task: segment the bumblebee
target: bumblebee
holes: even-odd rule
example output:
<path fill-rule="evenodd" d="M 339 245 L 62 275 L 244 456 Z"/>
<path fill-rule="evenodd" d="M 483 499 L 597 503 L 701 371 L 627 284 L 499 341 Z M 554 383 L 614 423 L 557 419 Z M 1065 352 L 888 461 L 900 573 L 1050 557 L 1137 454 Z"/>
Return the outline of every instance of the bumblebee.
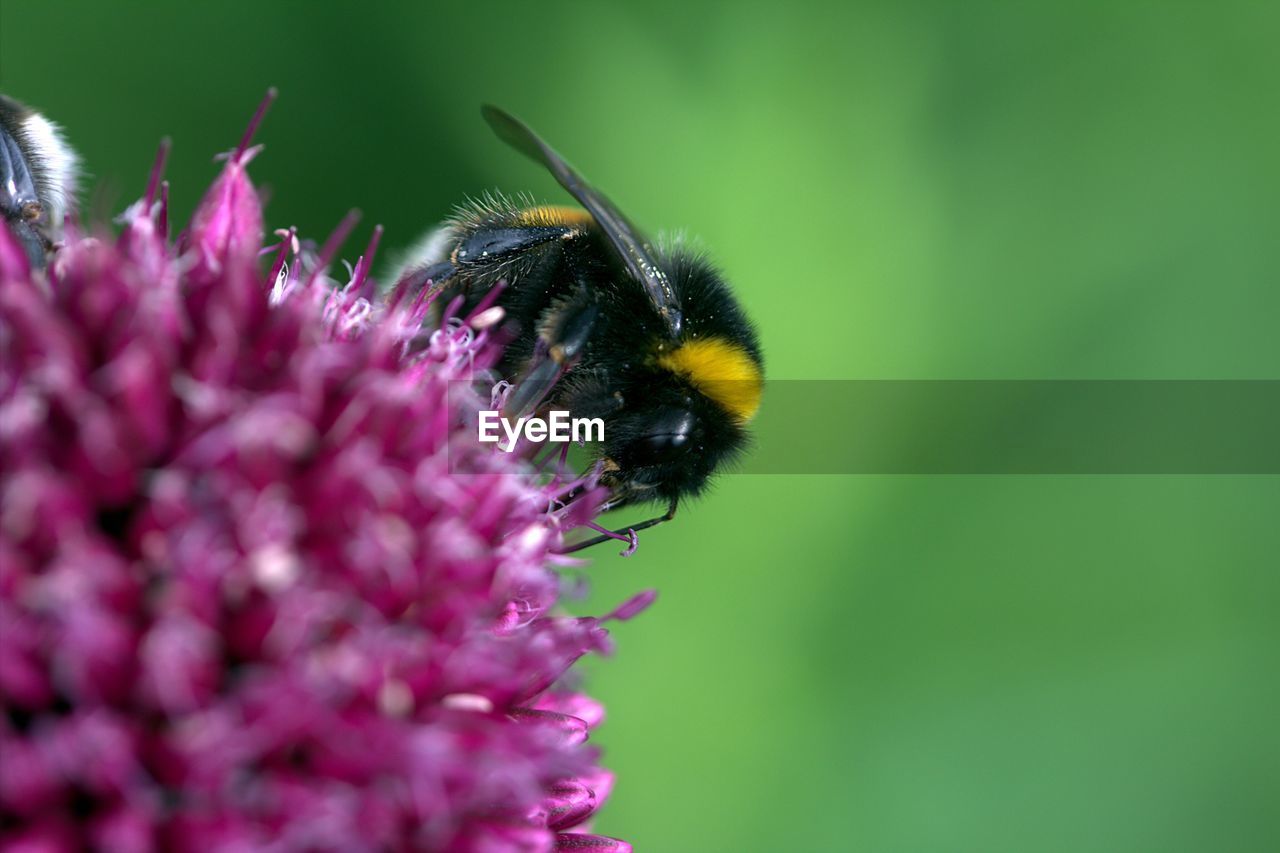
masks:
<path fill-rule="evenodd" d="M 504 409 L 521 415 L 541 406 L 569 411 L 575 417 L 600 418 L 605 424 L 603 441 L 595 447 L 600 482 L 610 490 L 604 510 L 645 502 L 665 503 L 665 514 L 571 546 L 570 552 L 613 538 L 634 540 L 634 533 L 673 518 L 681 500 L 702 493 L 715 470 L 742 452 L 748 443 L 747 425 L 759 407 L 764 366 L 755 330 L 721 275 L 704 257 L 679 244 L 650 243 L 604 195 L 589 185 L 559 154 L 523 123 L 493 106 L 484 106 L 482 115 L 501 140 L 550 171 L 582 208 L 527 205 L 493 195 L 465 206 L 429 239 L 420 257 L 399 276 L 398 288 L 437 290 L 444 301 L 461 296 L 466 311 L 479 305 L 502 282 L 497 302 L 514 328 L 499 369 L 515 386 Z"/>
<path fill-rule="evenodd" d="M 56 125 L 18 101 L 0 93 L 0 216 L 22 245 L 33 267 L 42 268 L 60 236 L 64 219 L 75 199 L 79 173 L 79 160 Z"/>

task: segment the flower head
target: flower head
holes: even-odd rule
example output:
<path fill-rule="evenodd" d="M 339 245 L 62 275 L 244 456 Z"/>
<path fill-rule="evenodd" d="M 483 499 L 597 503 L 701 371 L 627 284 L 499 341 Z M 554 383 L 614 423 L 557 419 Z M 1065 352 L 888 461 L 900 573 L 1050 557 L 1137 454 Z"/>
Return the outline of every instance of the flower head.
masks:
<path fill-rule="evenodd" d="M 71 233 L 46 274 L 32 270 L 7 230 L 0 233 L 0 842 L 38 849 L 230 849 L 627 850 L 628 844 L 581 831 L 613 786 L 585 739 L 604 712 L 591 698 L 561 689 L 563 674 L 585 653 L 608 650 L 607 618 L 629 618 L 652 599 L 646 592 L 603 619 L 571 618 L 557 610 L 561 533 L 590 520 L 599 497 L 588 483 L 540 482 L 521 459 L 480 446 L 467 426 L 481 402 L 469 382 L 501 354 L 475 315 L 428 324 L 424 298 L 379 298 L 368 275 L 373 245 L 343 287 L 325 276 L 339 239 L 313 253 L 289 230 L 264 250 L 261 206 L 247 173 L 251 132 L 229 158 L 176 246 L 167 233 L 167 189 L 158 181 L 163 152 L 145 198 L 126 213 L 121 235 Z M 566 507 L 556 500 L 570 491 L 582 496 Z"/>

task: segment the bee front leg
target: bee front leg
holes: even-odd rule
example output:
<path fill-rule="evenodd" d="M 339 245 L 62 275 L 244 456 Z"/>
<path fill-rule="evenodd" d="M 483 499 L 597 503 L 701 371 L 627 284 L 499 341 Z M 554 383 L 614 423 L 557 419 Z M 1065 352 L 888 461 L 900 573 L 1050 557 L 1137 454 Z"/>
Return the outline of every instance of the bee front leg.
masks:
<path fill-rule="evenodd" d="M 580 357 L 589 339 L 599 312 L 598 306 L 587 290 L 583 287 L 574 298 L 555 305 L 547 311 L 541 324 L 534 352 L 522 377 L 516 384 L 504 407 L 504 417 L 513 418 L 524 417 L 536 410 L 560 379 Z"/>
<path fill-rule="evenodd" d="M 588 525 L 594 530 L 601 531 L 601 535 L 574 544 L 564 549 L 561 553 L 570 554 L 612 540 L 624 541 L 629 542 L 629 547 L 623 552 L 621 556 L 629 556 L 634 553 L 638 545 L 637 533 L 641 531 L 671 520 L 675 517 L 678 506 L 678 498 L 672 498 L 668 506 L 667 512 L 661 516 L 651 518 L 627 528 L 610 531 L 605 528 L 592 524 Z"/>
<path fill-rule="evenodd" d="M 390 302 L 391 306 L 398 306 L 407 299 L 411 301 L 421 298 L 425 300 L 434 299 L 450 282 L 457 272 L 456 266 L 447 260 L 407 269 L 402 273 L 393 288 Z"/>

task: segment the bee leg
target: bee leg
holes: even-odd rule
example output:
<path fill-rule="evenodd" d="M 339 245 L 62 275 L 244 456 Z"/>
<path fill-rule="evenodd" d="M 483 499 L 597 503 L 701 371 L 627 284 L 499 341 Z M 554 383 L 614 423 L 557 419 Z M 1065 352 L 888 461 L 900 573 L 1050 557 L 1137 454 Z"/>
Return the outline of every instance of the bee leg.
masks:
<path fill-rule="evenodd" d="M 448 260 L 406 270 L 394 285 L 390 302 L 394 306 L 401 304 L 407 298 L 412 300 L 420 297 L 429 300 L 441 292 L 457 272 L 457 267 Z"/>
<path fill-rule="evenodd" d="M 578 360 L 588 340 L 598 314 L 598 307 L 584 290 L 579 297 L 558 308 L 543 326 L 529 366 L 510 394 L 504 407 L 504 417 L 513 418 L 523 417 L 535 410 L 560 378 Z"/>
<path fill-rule="evenodd" d="M 664 515 L 648 519 L 632 526 L 613 531 L 608 531 L 598 527 L 594 529 L 605 530 L 601 535 L 573 544 L 565 549 L 560 553 L 569 554 L 612 540 L 630 541 L 630 545 L 626 551 L 622 552 L 622 556 L 630 556 L 636 549 L 638 543 L 635 533 L 671 520 L 675 517 L 678 506 L 678 499 L 674 498 L 670 501 L 667 511 Z"/>

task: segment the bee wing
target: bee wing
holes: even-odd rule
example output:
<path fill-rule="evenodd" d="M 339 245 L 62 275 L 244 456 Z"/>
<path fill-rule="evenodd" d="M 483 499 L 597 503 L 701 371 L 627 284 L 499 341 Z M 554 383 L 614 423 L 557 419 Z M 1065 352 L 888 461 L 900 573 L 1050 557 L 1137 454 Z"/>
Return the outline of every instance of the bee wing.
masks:
<path fill-rule="evenodd" d="M 630 274 L 643 285 L 651 302 L 665 321 L 674 338 L 679 336 L 682 319 L 681 312 L 670 282 L 665 274 L 654 262 L 646 245 L 626 217 L 604 196 L 592 187 L 553 149 L 526 125 L 504 111 L 491 105 L 483 105 L 482 115 L 500 139 L 550 171 L 567 191 L 590 212 L 611 243 Z"/>

